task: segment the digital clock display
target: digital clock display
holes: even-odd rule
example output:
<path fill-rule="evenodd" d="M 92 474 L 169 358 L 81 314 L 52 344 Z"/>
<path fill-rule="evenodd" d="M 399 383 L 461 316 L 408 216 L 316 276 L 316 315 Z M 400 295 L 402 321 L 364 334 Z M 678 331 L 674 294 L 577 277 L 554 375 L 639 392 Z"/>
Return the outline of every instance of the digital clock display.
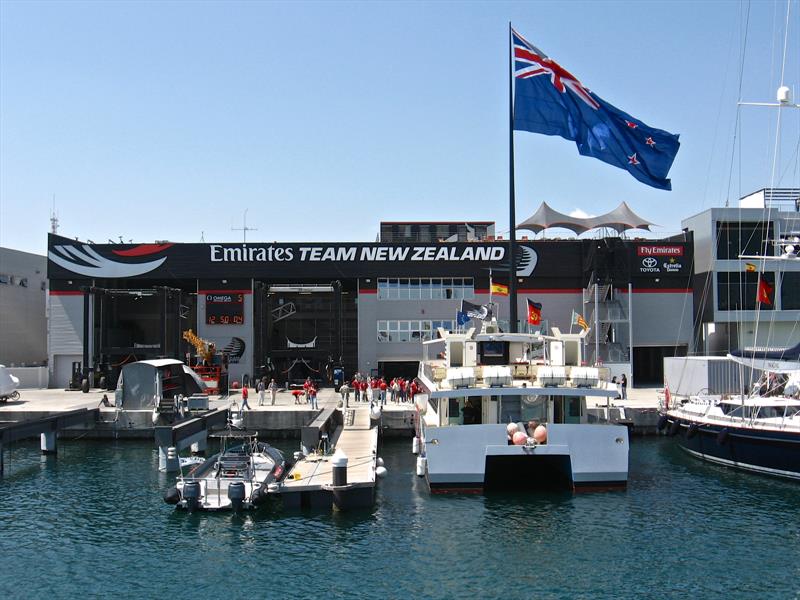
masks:
<path fill-rule="evenodd" d="M 206 301 L 206 324 L 213 325 L 219 324 L 224 325 L 240 325 L 244 324 L 244 295 L 240 293 L 210 293 L 205 295 Z"/>

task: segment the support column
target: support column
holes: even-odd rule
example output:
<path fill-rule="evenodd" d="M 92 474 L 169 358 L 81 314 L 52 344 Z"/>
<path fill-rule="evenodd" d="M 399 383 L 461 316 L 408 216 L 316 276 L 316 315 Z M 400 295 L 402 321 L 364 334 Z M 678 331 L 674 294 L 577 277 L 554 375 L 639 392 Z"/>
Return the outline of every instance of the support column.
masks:
<path fill-rule="evenodd" d="M 632 316 L 632 283 L 628 283 L 628 314 L 629 336 L 629 367 L 630 375 L 628 383 L 631 388 L 634 386 L 633 363 L 633 332 L 632 327 L 633 323 Z"/>
<path fill-rule="evenodd" d="M 595 288 L 594 292 L 595 296 L 594 308 L 595 316 L 594 322 L 595 328 L 595 366 L 599 366 L 599 347 L 600 343 L 599 340 L 600 335 L 599 320 L 599 289 L 598 284 L 599 283 L 595 282 Z"/>
<path fill-rule="evenodd" d="M 348 458 L 342 450 L 337 450 L 331 459 L 332 471 L 332 482 L 335 487 L 347 485 L 347 472 Z"/>
<path fill-rule="evenodd" d="M 52 431 L 50 432 L 45 432 L 40 434 L 40 441 L 41 453 L 45 455 L 57 453 L 57 431 Z"/>
<path fill-rule="evenodd" d="M 191 444 L 191 451 L 192 455 L 198 455 L 205 456 L 207 450 L 208 444 L 207 436 L 202 439 L 197 441 Z"/>
<path fill-rule="evenodd" d="M 83 294 L 83 352 L 82 359 L 83 361 L 81 379 L 88 379 L 89 369 L 89 347 L 90 341 L 89 337 L 92 331 L 90 327 L 89 320 L 90 316 L 89 303 L 91 288 L 87 287 L 82 288 Z"/>
<path fill-rule="evenodd" d="M 178 456 L 177 449 L 174 447 L 167 447 L 159 446 L 159 471 L 164 472 L 176 472 L 180 470 L 180 460 Z"/>

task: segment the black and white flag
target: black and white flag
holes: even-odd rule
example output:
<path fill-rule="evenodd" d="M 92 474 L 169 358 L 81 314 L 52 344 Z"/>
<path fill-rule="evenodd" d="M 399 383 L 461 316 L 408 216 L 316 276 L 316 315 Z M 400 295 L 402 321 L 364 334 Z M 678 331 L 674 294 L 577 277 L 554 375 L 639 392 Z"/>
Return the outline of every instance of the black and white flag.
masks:
<path fill-rule="evenodd" d="M 479 305 L 471 303 L 465 300 L 462 300 L 461 308 L 461 312 L 466 314 L 469 317 L 474 319 L 487 320 L 491 319 L 492 315 L 491 309 L 485 305 Z"/>

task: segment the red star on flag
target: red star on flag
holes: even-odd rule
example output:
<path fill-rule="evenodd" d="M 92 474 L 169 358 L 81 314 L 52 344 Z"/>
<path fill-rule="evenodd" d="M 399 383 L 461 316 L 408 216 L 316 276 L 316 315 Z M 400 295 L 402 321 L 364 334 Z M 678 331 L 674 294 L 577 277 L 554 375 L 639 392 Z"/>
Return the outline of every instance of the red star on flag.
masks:
<path fill-rule="evenodd" d="M 651 147 L 654 147 L 656 144 L 652 137 L 648 137 L 646 140 L 646 144 Z"/>
<path fill-rule="evenodd" d="M 638 124 L 625 120 L 625 122 L 629 128 L 635 129 L 638 128 Z"/>
<path fill-rule="evenodd" d="M 629 164 L 634 165 L 638 165 L 640 164 L 637 158 L 637 154 L 636 153 L 632 154 L 634 155 L 628 156 L 628 160 Z"/>

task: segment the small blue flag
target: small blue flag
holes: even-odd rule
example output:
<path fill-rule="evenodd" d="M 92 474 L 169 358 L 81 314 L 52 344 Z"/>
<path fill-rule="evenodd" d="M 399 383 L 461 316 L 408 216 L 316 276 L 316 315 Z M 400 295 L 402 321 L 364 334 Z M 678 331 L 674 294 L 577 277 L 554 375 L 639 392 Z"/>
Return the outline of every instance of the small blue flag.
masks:
<path fill-rule="evenodd" d="M 466 312 L 458 311 L 457 314 L 457 322 L 458 326 L 461 326 L 466 324 L 470 319 Z"/>
<path fill-rule="evenodd" d="M 512 29 L 514 64 L 515 96 L 513 122 L 513 129 L 548 135 L 557 135 L 575 142 L 581 155 L 594 157 L 612 165 L 626 170 L 639 181 L 656 188 L 670 190 L 671 183 L 667 176 L 680 146 L 679 136 L 647 125 L 608 103 L 582 85 L 578 79 Z"/>

